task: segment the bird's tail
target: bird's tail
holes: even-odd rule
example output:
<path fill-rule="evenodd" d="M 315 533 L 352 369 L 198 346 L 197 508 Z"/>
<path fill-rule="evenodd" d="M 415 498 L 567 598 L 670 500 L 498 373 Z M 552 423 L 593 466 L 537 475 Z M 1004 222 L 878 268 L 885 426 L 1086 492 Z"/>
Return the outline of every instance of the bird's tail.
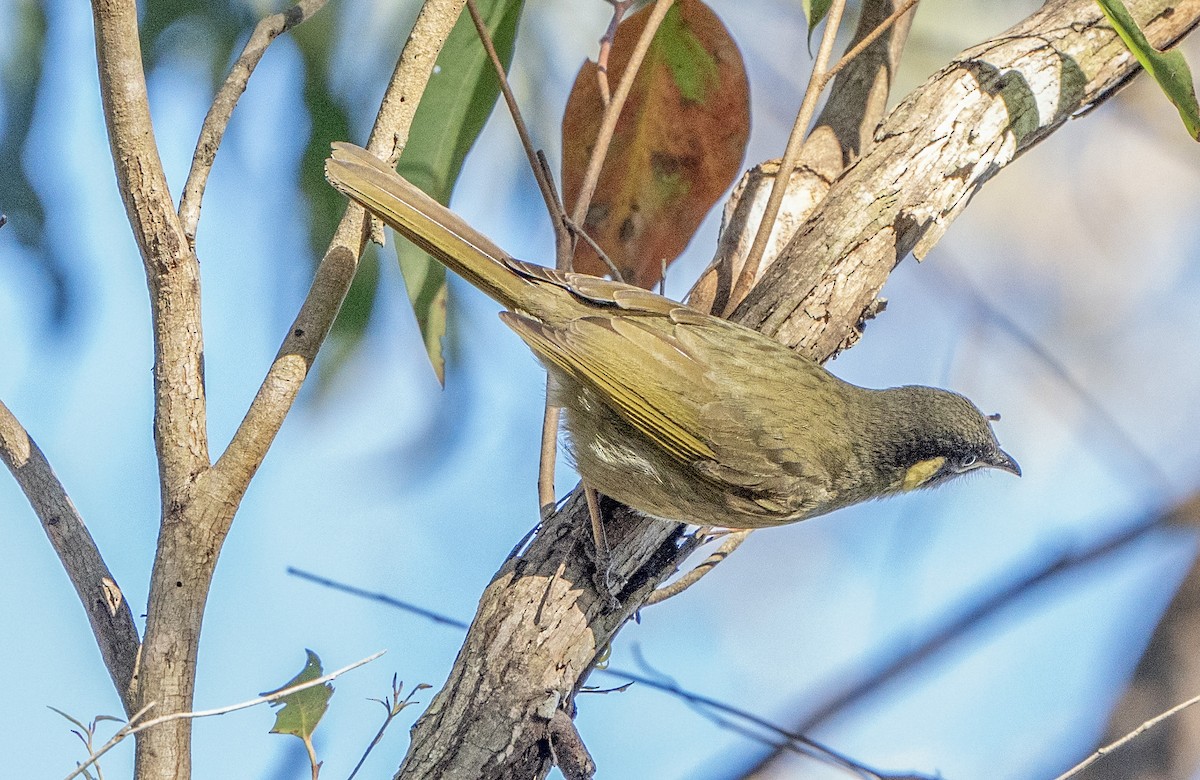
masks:
<path fill-rule="evenodd" d="M 454 213 L 400 176 L 379 159 L 362 148 L 343 142 L 334 142 L 332 155 L 325 163 L 326 178 L 337 189 L 382 219 L 402 235 L 503 305 L 520 307 L 530 284 L 507 265 L 510 256 Z"/>

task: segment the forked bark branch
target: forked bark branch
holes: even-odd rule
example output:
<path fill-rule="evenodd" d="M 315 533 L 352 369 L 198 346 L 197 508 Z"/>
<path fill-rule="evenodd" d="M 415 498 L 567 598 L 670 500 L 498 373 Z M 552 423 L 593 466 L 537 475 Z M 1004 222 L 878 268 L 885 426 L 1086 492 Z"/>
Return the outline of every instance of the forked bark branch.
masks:
<path fill-rule="evenodd" d="M 154 701 L 161 712 L 179 712 L 191 710 L 200 628 L 216 562 L 234 515 L 248 485 L 290 409 L 351 283 L 365 239 L 363 212 L 349 207 L 320 265 L 308 295 L 243 422 L 223 456 L 210 468 L 205 408 L 200 307 L 199 264 L 169 194 L 152 132 L 134 0 L 93 0 L 102 101 L 121 194 L 144 262 L 150 292 L 155 351 L 155 441 L 160 473 L 162 518 L 150 588 L 145 637 L 136 684 L 136 704 Z M 416 106 L 441 48 L 466 0 L 430 0 L 420 13 L 387 90 L 368 147 L 394 160 L 405 142 Z M 190 778 L 190 723 L 178 719 L 138 735 L 136 769 L 138 778 Z"/>

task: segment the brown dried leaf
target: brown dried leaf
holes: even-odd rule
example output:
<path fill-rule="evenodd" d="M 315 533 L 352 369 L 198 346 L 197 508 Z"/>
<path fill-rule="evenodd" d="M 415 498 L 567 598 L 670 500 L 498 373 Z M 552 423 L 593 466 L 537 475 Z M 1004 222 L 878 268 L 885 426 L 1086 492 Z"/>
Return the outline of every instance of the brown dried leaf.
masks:
<path fill-rule="evenodd" d="M 733 181 L 742 163 L 749 131 L 749 88 L 740 52 L 717 16 L 701 0 L 678 0 L 668 13 L 653 41 L 623 109 L 583 227 L 621 271 L 626 281 L 649 288 L 659 280 L 662 268 L 680 255 L 710 208 Z M 575 203 L 603 113 L 595 63 L 588 61 L 580 68 L 563 119 L 563 184 L 568 210 Z M 616 86 L 650 12 L 649 6 L 620 24 L 609 58 L 609 83 Z M 609 271 L 591 248 L 581 242 L 575 256 L 575 270 L 602 276 Z"/>

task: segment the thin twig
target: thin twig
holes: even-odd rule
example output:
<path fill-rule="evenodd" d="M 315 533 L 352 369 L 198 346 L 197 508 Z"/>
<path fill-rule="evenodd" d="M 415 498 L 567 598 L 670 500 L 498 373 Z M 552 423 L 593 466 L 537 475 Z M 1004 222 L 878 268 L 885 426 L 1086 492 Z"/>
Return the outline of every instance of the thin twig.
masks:
<path fill-rule="evenodd" d="M 1184 710 L 1200 702 L 1200 695 L 1197 695 L 1144 722 L 1126 735 L 1109 744 L 1098 749 L 1086 759 L 1062 774 L 1055 778 L 1055 780 L 1066 780 L 1076 775 L 1097 761 L 1122 747 L 1137 737 Z"/>
<path fill-rule="evenodd" d="M 71 582 L 86 613 L 102 657 L 127 715 L 136 709 L 132 688 L 140 642 L 131 609 L 125 599 L 112 606 L 104 597 L 106 581 L 115 583 L 114 577 L 77 509 L 39 447 L 6 406 L 0 401 L 0 460 L 6 465 L 25 494 Z"/>
<path fill-rule="evenodd" d="M 185 234 L 194 249 L 204 189 L 216 155 L 233 112 L 255 68 L 274 39 L 310 18 L 323 8 L 328 0 L 300 0 L 292 8 L 261 19 L 215 97 L 201 128 L 188 177 L 182 193 L 178 213 L 182 221 Z"/>
<path fill-rule="evenodd" d="M 75 770 L 66 776 L 65 780 L 70 780 L 86 770 L 88 766 L 92 765 L 105 753 L 126 737 L 134 732 L 128 729 L 148 712 L 156 706 L 152 701 L 133 714 L 124 726 L 97 751 L 91 754 L 88 759 L 78 765 Z"/>
<path fill-rule="evenodd" d="M 841 57 L 838 62 L 823 74 L 821 89 L 825 87 L 838 73 L 888 30 L 905 14 L 918 4 L 919 0 L 905 0 L 886 18 Z"/>
<path fill-rule="evenodd" d="M 529 164 L 543 198 L 557 238 L 559 233 L 564 230 L 561 219 L 564 214 L 563 208 L 552 178 L 547 175 L 547 169 L 539 163 L 538 155 L 508 80 L 507 74 L 498 54 L 486 25 L 478 9 L 476 0 L 467 0 L 467 8 L 477 32 L 495 72 L 499 85 Z"/>
<path fill-rule="evenodd" d="M 584 481 L 583 489 L 588 508 L 591 523 L 592 539 L 597 557 L 597 569 L 603 567 L 605 578 L 608 574 L 609 559 L 611 554 L 599 501 L 599 493 Z"/>
<path fill-rule="evenodd" d="M 441 614 L 394 598 L 383 593 L 370 591 L 342 583 L 293 567 L 288 567 L 286 571 L 289 575 L 298 577 L 322 586 L 348 593 L 359 597 L 380 602 L 415 614 L 433 622 L 448 625 L 465 630 L 469 627 L 468 623 Z"/>
<path fill-rule="evenodd" d="M 805 137 L 820 95 L 835 76 L 917 4 L 918 0 L 906 0 L 874 29 L 866 35 L 830 68 L 826 68 L 844 8 L 844 0 L 833 0 L 826 18 L 826 25 L 808 86 L 773 183 L 771 192 L 752 244 L 724 310 L 726 316 L 733 311 L 753 285 L 758 273 L 768 241 L 787 189 L 787 184 L 799 159 Z"/>
<path fill-rule="evenodd" d="M 572 222 L 578 225 L 584 225 L 592 197 L 598 184 L 599 176 L 622 109 L 631 90 L 634 80 L 656 32 L 667 12 L 673 4 L 673 0 L 656 0 L 645 27 L 631 54 L 611 101 L 606 107 L 590 158 L 571 215 Z"/>
<path fill-rule="evenodd" d="M 824 78 L 845 7 L 845 0 L 832 0 L 825 19 L 825 26 L 811 76 L 794 123 L 763 214 L 750 249 L 728 299 L 723 315 L 728 316 L 744 298 L 756 279 L 766 246 L 787 189 L 787 184 L 798 161 L 809 125 L 815 112 L 817 102 L 826 83 Z"/>
<path fill-rule="evenodd" d="M 645 606 L 657 604 L 681 593 L 693 585 L 705 576 L 737 549 L 748 537 L 753 529 L 733 531 L 725 539 L 718 548 L 702 562 L 677 580 L 656 590 L 646 599 Z"/>
<path fill-rule="evenodd" d="M 553 378 L 547 372 L 547 388 L 539 451 L 538 487 L 539 518 L 546 518 L 556 505 L 555 490 L 555 465 L 559 424 L 561 408 L 551 403 Z"/>
<path fill-rule="evenodd" d="M 361 768 L 374 748 L 380 743 L 387 729 L 398 714 L 413 703 L 412 697 L 421 691 L 431 689 L 430 685 L 422 683 L 415 686 L 404 699 L 399 698 L 404 684 L 398 681 L 394 673 L 392 680 L 392 696 L 386 696 L 382 699 L 371 699 L 383 705 L 386 712 L 385 719 L 347 779 L 352 780 Z"/>
<path fill-rule="evenodd" d="M 724 713 L 782 738 L 799 752 L 832 765 L 874 778 L 879 778 L 885 775 L 816 740 L 810 738 L 801 733 L 788 730 L 756 714 L 706 695 L 700 694 L 682 687 L 662 673 L 652 669 L 635 646 L 636 661 L 648 672 L 655 675 L 658 679 L 621 670 L 609 669 L 604 671 L 614 676 L 626 679 L 671 694 L 691 705 Z M 753 732 L 745 732 L 747 736 L 755 737 Z"/>
<path fill-rule="evenodd" d="M 569 220 L 560 194 L 556 188 L 552 187 L 556 200 L 554 213 L 558 215 L 564 229 L 554 228 L 555 240 L 555 253 L 556 261 L 555 266 L 558 270 L 565 271 L 571 270 L 571 252 L 572 240 L 569 227 L 567 224 Z M 546 181 L 553 182 L 553 174 L 544 152 L 540 148 L 537 152 L 537 161 L 543 177 Z"/>
<path fill-rule="evenodd" d="M 316 679 L 294 685 L 236 704 L 208 710 L 174 713 L 149 720 L 138 724 L 139 718 L 154 707 L 156 703 L 149 703 L 138 712 L 107 742 L 97 751 L 63 779 L 68 780 L 78 776 L 82 771 L 127 737 L 167 722 L 217 716 L 275 701 L 303 690 L 325 684 L 350 671 L 375 660 L 385 654 L 387 650 L 381 650 L 369 656 Z"/>
<path fill-rule="evenodd" d="M 618 28 L 625 14 L 632 5 L 634 0 L 609 0 L 613 7 L 613 14 L 608 27 L 601 39 L 596 63 L 598 88 L 601 98 L 602 106 L 607 107 L 611 101 L 610 85 L 608 79 L 608 61 Z"/>
<path fill-rule="evenodd" d="M 583 239 L 605 265 L 614 280 L 620 282 L 625 282 L 623 275 L 615 263 L 604 250 L 587 232 L 584 227 L 568 217 L 564 217 L 571 236 Z"/>
<path fill-rule="evenodd" d="M 88 724 L 84 724 L 64 711 L 52 706 L 47 705 L 49 709 L 63 717 L 78 728 L 72 732 L 82 741 L 89 756 L 95 752 L 94 741 L 98 723 L 102 721 L 115 721 L 120 722 L 119 718 L 101 715 L 96 717 Z M 96 772 L 96 780 L 103 780 L 103 771 L 98 762 L 92 762 Z M 85 775 L 90 779 L 90 774 L 85 771 Z"/>

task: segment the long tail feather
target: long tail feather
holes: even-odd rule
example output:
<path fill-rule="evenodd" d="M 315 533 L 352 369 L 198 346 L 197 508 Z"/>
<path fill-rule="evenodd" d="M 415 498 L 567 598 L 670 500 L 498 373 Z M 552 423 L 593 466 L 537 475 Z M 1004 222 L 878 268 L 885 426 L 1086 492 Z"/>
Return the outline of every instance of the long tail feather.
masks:
<path fill-rule="evenodd" d="M 325 163 L 326 178 L 334 187 L 381 218 L 398 232 L 503 305 L 519 308 L 530 285 L 504 263 L 510 256 L 446 207 L 431 198 L 364 149 L 344 142 L 334 142 L 332 155 Z"/>

